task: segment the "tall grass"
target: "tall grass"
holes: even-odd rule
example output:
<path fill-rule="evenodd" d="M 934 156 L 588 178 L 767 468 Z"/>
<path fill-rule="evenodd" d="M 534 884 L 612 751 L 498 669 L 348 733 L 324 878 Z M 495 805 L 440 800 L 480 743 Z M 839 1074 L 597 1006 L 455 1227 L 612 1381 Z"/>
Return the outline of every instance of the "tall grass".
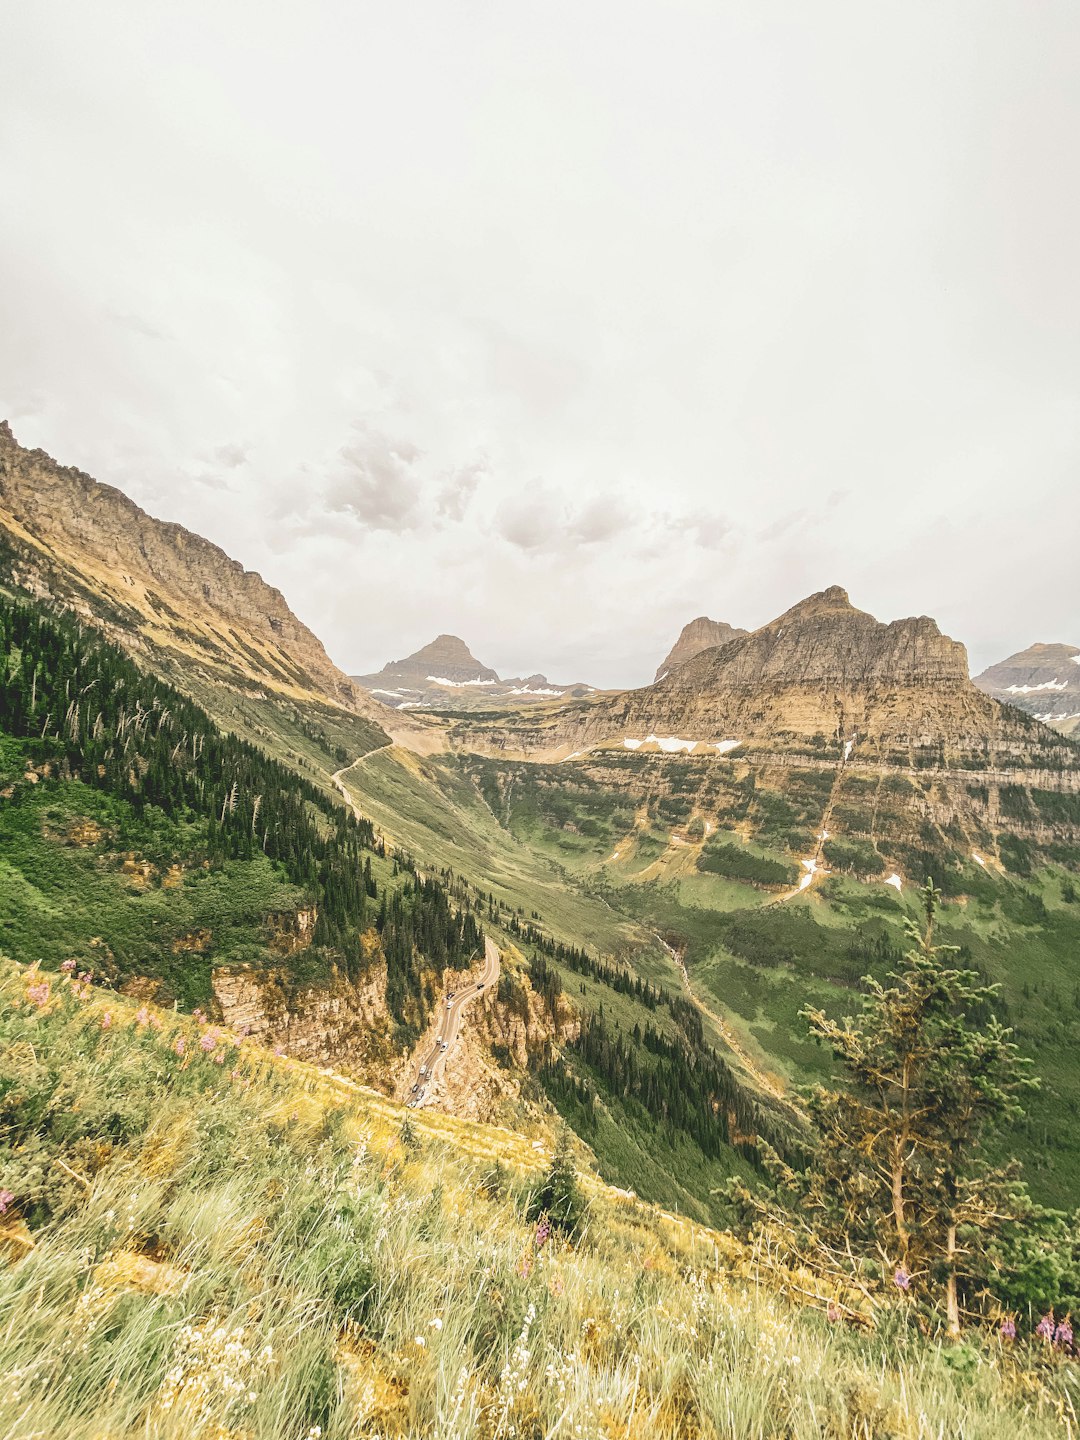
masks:
<path fill-rule="evenodd" d="M 74 982 L 52 981 L 46 998 L 36 977 L 0 962 L 0 1186 L 13 1194 L 0 1221 L 7 1256 L 0 1266 L 0 1440 L 125 1440 L 129 1437 L 231 1437 L 236 1440 L 331 1440 L 370 1435 L 462 1439 L 741 1437 L 758 1440 L 893 1436 L 969 1440 L 1069 1435 L 1078 1378 L 1071 1361 L 986 1339 L 946 1350 L 922 1338 L 900 1308 L 874 1333 L 853 1330 L 791 1304 L 759 1280 L 734 1242 L 628 1201 L 590 1180 L 586 1232 L 573 1244 L 543 1234 L 523 1218 L 537 1163 L 531 1146 L 502 1131 L 487 1133 L 488 1157 L 454 1143 L 454 1125 L 413 1117 L 416 1140 L 404 1143 L 394 1108 L 176 1016 L 156 1016 Z"/>

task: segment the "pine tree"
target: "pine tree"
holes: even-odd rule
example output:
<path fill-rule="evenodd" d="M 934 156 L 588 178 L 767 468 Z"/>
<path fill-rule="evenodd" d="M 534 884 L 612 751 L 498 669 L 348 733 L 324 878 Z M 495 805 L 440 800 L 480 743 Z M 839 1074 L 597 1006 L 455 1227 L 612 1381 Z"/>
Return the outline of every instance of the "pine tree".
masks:
<path fill-rule="evenodd" d="M 531 1199 L 527 1215 L 532 1220 L 538 1220 L 543 1215 L 547 1216 L 552 1227 L 572 1236 L 578 1233 L 584 1217 L 585 1201 L 578 1186 L 569 1130 L 564 1127 L 559 1131 L 550 1165 L 542 1183 Z"/>
<path fill-rule="evenodd" d="M 900 1288 L 940 1298 L 949 1335 L 960 1332 L 960 1295 L 988 1276 L 990 1248 L 1031 1208 L 1014 1165 L 995 1166 L 988 1157 L 988 1143 L 1002 1123 L 1021 1114 L 1020 1095 L 1035 1084 L 1010 1035 L 994 1013 L 998 987 L 981 984 L 975 971 L 949 966 L 956 947 L 935 944 L 934 933 L 940 895 L 930 880 L 922 891 L 926 919 L 922 929 L 908 921 L 911 948 L 882 984 L 868 977 L 861 1015 L 834 1021 L 816 1007 L 804 1012 L 812 1033 L 831 1049 L 845 1079 L 844 1089 L 815 1088 L 807 1103 L 818 1141 L 803 1171 L 773 1161 L 788 1212 L 784 1220 L 803 1258 L 813 1250 L 842 1268 L 842 1258 L 873 1252 Z M 742 1192 L 761 1219 L 771 1208 Z"/>

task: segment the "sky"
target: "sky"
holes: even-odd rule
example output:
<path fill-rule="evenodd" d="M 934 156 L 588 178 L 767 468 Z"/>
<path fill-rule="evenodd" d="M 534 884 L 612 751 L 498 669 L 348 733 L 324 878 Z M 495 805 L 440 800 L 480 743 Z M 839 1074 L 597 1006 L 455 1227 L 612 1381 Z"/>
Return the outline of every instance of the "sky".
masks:
<path fill-rule="evenodd" d="M 646 683 L 684 623 L 700 613 L 752 628 L 832 583 L 883 620 L 928 613 L 969 648 L 973 671 L 1037 640 L 1080 643 L 1080 10 L 1073 0 L 800 1 L 362 0 L 38 1 L 6 5 L 0 61 L 0 410 L 19 439 L 122 489 L 153 514 L 199 531 L 277 586 L 345 670 L 361 674 L 451 631 L 500 672 L 621 686 Z"/>

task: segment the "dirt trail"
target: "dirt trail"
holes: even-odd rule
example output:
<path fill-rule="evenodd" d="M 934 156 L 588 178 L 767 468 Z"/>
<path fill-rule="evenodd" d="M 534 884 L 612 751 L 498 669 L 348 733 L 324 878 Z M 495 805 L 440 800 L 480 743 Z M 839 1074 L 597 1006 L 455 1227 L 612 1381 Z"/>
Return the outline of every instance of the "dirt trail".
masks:
<path fill-rule="evenodd" d="M 778 1080 L 763 1070 L 747 1051 L 725 1019 L 707 1005 L 693 989 L 683 955 L 657 934 L 655 938 L 670 956 L 679 970 L 686 990 L 692 1002 L 716 1027 L 729 1047 L 764 1090 L 801 1118 L 801 1111 Z"/>

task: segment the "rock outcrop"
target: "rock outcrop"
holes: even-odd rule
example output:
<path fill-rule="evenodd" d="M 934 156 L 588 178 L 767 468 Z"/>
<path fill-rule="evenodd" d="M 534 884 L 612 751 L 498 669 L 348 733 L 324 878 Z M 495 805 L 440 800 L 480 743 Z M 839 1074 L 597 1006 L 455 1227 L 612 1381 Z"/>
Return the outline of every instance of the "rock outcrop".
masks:
<path fill-rule="evenodd" d="M 657 670 L 654 681 L 659 682 L 678 667 L 707 649 L 722 647 L 732 640 L 749 633 L 744 629 L 733 627 L 725 622 L 717 621 L 701 616 L 685 625 L 674 645 Z"/>
<path fill-rule="evenodd" d="M 998 701 L 1012 705 L 1066 735 L 1080 737 L 1080 648 L 1066 644 L 1037 643 L 990 667 L 974 678 L 974 684 Z"/>
<path fill-rule="evenodd" d="M 239 965 L 215 967 L 211 976 L 216 1012 L 223 1023 L 238 1034 L 247 1035 L 268 1048 L 280 1049 L 291 1057 L 319 1064 L 332 1064 L 336 1070 L 382 1087 L 395 1054 L 392 1038 L 393 1025 L 386 1004 L 386 965 L 383 959 L 354 982 L 343 975 L 335 975 L 329 984 L 297 986 L 291 981 L 288 969 Z"/>

